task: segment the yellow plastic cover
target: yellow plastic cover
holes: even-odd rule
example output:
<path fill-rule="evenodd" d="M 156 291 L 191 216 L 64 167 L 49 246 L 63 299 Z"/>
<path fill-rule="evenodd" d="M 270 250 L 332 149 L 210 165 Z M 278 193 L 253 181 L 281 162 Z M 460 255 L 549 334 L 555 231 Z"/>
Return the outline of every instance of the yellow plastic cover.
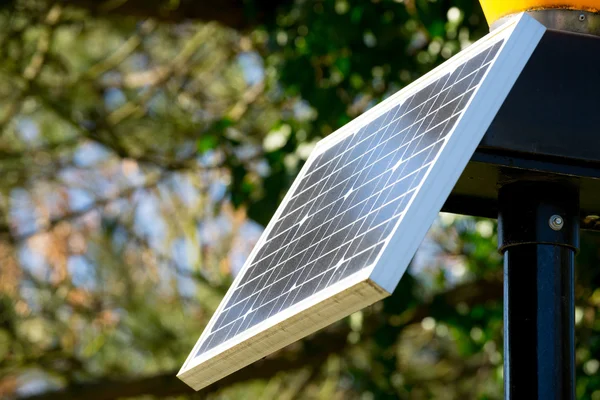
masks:
<path fill-rule="evenodd" d="M 515 13 L 532 10 L 543 9 L 571 9 L 594 12 L 600 12 L 600 0 L 480 0 L 484 12 L 487 20 L 490 25 L 500 18 Z"/>

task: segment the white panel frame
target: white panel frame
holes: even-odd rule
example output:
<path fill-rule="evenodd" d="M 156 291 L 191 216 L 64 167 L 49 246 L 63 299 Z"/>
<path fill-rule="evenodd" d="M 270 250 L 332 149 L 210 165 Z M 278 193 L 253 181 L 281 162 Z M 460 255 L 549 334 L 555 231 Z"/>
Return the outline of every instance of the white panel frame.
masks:
<path fill-rule="evenodd" d="M 546 30 L 541 24 L 525 14 L 521 14 L 423 77 L 319 142 L 295 181 L 251 254 L 178 374 L 179 378 L 194 389 L 198 390 L 279 349 L 391 294 L 405 271 L 410 261 L 482 138 Z M 318 155 L 399 103 L 399 98 L 407 98 L 427 85 L 500 39 L 504 39 L 504 44 L 461 115 L 435 159 L 433 165 L 397 223 L 387 245 L 373 266 L 350 276 L 271 317 L 197 357 L 196 353 L 209 333 L 218 316 L 237 286 L 301 181 Z M 399 228 L 411 234 L 396 233 Z"/>

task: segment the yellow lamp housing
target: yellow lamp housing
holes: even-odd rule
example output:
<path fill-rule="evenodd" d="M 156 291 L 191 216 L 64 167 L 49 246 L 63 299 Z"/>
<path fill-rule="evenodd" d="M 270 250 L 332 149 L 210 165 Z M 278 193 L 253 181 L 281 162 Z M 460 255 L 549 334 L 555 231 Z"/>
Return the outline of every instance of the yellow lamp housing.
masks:
<path fill-rule="evenodd" d="M 561 30 L 566 30 L 584 33 L 594 33 L 599 30 L 600 0 L 480 0 L 484 13 L 489 24 L 492 29 L 502 24 L 504 18 L 516 13 L 527 12 L 549 28 L 555 28 Z"/>

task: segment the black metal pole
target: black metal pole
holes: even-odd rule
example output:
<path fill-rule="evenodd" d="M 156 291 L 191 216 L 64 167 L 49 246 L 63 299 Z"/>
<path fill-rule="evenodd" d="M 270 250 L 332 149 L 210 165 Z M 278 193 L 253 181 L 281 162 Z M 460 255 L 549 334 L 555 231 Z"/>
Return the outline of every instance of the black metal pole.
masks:
<path fill-rule="evenodd" d="M 558 183 L 544 182 L 515 182 L 502 187 L 499 192 L 499 249 L 504 255 L 504 387 L 506 400 L 575 400 L 574 336 L 574 257 L 579 245 L 579 208 L 578 189 Z"/>

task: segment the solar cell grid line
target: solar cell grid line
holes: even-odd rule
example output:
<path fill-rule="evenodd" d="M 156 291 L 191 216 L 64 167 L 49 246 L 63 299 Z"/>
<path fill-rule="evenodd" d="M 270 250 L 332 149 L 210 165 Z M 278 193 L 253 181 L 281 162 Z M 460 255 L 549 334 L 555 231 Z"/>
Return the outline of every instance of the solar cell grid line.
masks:
<path fill-rule="evenodd" d="M 408 127 L 414 127 L 414 124 L 425 121 L 423 120 L 432 114 L 433 113 L 428 113 L 428 114 L 411 125 Z M 445 92 L 446 94 L 447 95 L 443 97 L 448 97 L 448 89 L 450 88 L 446 88 L 444 92 L 440 93 L 439 97 L 440 96 L 442 96 Z M 298 190 L 299 193 L 296 194 L 292 197 L 294 198 L 302 194 L 303 192 L 302 190 Z M 485 71 L 483 70 L 485 69 L 481 68 L 476 71 L 471 73 L 471 75 L 475 76 L 476 72 L 479 71 Z M 463 79 L 467 82 L 471 82 L 472 81 L 468 79 L 468 75 L 467 77 L 461 78 Z M 394 136 L 401 134 L 404 130 L 403 131 L 396 133 Z M 383 141 L 386 142 L 388 141 L 392 138 L 387 138 Z M 467 90 L 472 90 L 475 88 L 471 87 Z M 286 215 L 284 214 L 280 219 L 284 218 Z M 482 77 L 480 76 L 479 75 L 479 79 L 474 79 L 477 81 Z M 387 125 L 385 128 L 387 129 L 390 125 Z M 401 118 L 396 119 L 400 121 Z M 442 106 L 443 106 L 447 104 L 443 104 Z M 370 151 L 374 149 L 369 150 Z M 304 179 L 303 182 L 305 181 Z"/>
<path fill-rule="evenodd" d="M 437 95 L 432 98 L 423 101 L 419 106 L 415 107 L 418 112 L 415 117 L 416 121 L 410 125 L 412 127 L 411 131 L 414 132 L 412 135 L 410 133 L 404 136 L 407 137 L 411 137 L 410 141 L 414 141 L 414 136 L 419 132 L 419 128 L 423 125 L 426 117 L 418 118 L 424 113 L 427 115 L 431 114 L 429 112 L 433 106 L 433 101 L 440 95 Z M 464 66 L 464 64 L 454 71 L 450 77 L 443 78 L 430 85 L 427 94 L 429 94 L 434 91 L 440 84 L 446 88 L 450 88 L 454 86 L 459 81 L 459 77 Z M 271 277 L 274 277 L 276 283 L 278 278 L 281 274 L 281 270 L 278 274 L 272 266 L 272 262 L 267 265 L 268 271 L 266 277 L 263 277 L 263 281 L 258 285 L 261 287 L 270 287 Z M 379 123 L 381 120 L 385 120 L 383 125 L 387 127 L 386 123 L 395 118 L 390 118 L 391 115 L 395 115 L 399 107 L 397 107 L 391 112 L 379 118 L 374 127 L 378 132 L 388 128 L 381 128 Z M 278 260 L 281 260 L 282 258 L 286 258 L 286 252 L 293 254 L 293 250 L 298 243 L 299 243 L 299 239 L 294 240 L 295 244 L 290 253 L 290 248 L 283 252 L 280 257 L 274 258 L 274 262 L 277 262 L 276 266 L 279 265 Z M 243 317 L 239 314 L 242 311 L 238 305 L 238 312 L 233 312 L 230 318 L 230 322 Z M 344 164 L 345 158 L 341 156 L 334 165 L 334 170 L 339 163 Z M 380 155 L 381 149 L 379 149 L 379 152 L 373 152 L 369 157 L 369 159 L 373 157 L 376 154 Z M 446 91 L 443 98 L 448 98 L 450 91 Z M 267 304 L 271 302 L 268 300 L 272 297 L 267 294 L 265 297 L 267 299 Z M 251 311 L 254 307 L 255 308 L 254 304 L 256 304 L 257 297 L 250 308 Z M 380 143 L 385 136 L 379 135 L 379 141 Z M 221 328 L 221 324 L 219 324 L 214 327 L 218 330 Z M 326 244 L 328 243 L 332 235 L 330 235 L 325 239 L 327 240 Z M 311 271 L 316 267 L 316 263 L 311 266 Z M 357 245 L 360 245 L 364 239 L 363 237 Z M 320 267 L 328 269 L 329 265 L 325 266 Z M 326 182 L 331 179 L 332 175 L 330 175 Z M 375 149 L 379 147 L 379 142 L 375 147 Z M 252 319 L 255 319 L 257 315 L 253 315 Z M 365 223 L 363 220 L 360 224 L 360 226 Z M 440 104 L 444 105 L 444 100 Z M 258 304 L 260 308 L 263 304 Z M 414 101 L 414 96 L 413 98 L 410 102 Z M 343 145 L 340 149 L 344 149 Z M 371 164 L 368 168 L 372 168 Z M 323 230 L 322 226 L 319 230 Z M 406 148 L 403 152 L 406 153 Z M 325 244 L 324 248 L 328 247 Z M 455 106 L 451 108 L 456 108 L 456 104 Z M 231 331 L 235 333 L 238 331 Z M 402 157 L 404 159 L 404 153 Z M 260 290 L 263 292 L 266 290 Z M 244 318 L 247 316 L 244 314 Z M 431 122 L 429 120 L 429 125 Z M 303 229 L 303 234 L 305 231 Z M 349 232 L 345 235 L 347 236 Z M 425 106 L 428 104 L 428 107 Z M 229 324 L 224 325 L 228 326 Z M 463 79 L 467 79 L 466 77 Z M 353 157 L 349 157 L 350 159 Z M 339 225 L 339 223 L 335 226 Z M 309 272 L 309 276 L 311 276 Z M 310 281 L 311 279 L 307 280 Z"/>
<path fill-rule="evenodd" d="M 418 111 L 417 108 L 424 103 L 421 103 L 408 111 L 407 113 L 414 111 Z M 414 99 L 414 96 L 413 96 L 406 102 L 403 104 L 412 104 Z M 395 121 L 400 121 L 401 118 L 407 114 L 402 114 L 401 116 L 395 119 Z M 312 172 L 307 176 L 311 176 L 314 172 Z M 298 191 L 301 192 L 301 190 Z M 394 122 L 393 120 L 392 122 Z M 375 133 L 377 133 L 376 131 Z M 374 134 L 373 132 L 372 134 Z"/>
<path fill-rule="evenodd" d="M 422 140 L 424 136 L 425 136 L 428 131 L 429 133 L 429 126 L 428 128 L 427 126 L 428 130 L 418 136 L 419 140 Z M 440 125 L 445 125 L 445 122 L 447 121 L 443 121 Z M 407 161 L 408 160 L 401 160 L 403 163 Z M 260 260 L 253 263 L 255 264 L 260 261 Z M 356 188 L 355 189 L 356 191 Z"/>
<path fill-rule="evenodd" d="M 239 287 L 243 287 L 249 283 L 250 282 L 255 281 L 256 281 L 257 277 L 253 277 L 249 282 L 242 282 L 240 283 Z M 366 200 L 362 200 L 358 205 L 359 206 L 363 204 Z M 387 187 L 383 188 L 382 187 L 381 191 L 385 190 Z M 430 165 L 428 164 L 427 164 L 420 168 L 425 168 L 423 167 Z M 431 147 L 428 148 L 423 151 L 431 149 Z M 400 180 L 406 179 L 403 177 Z M 378 192 L 374 193 L 376 194 L 380 193 Z M 227 304 L 231 304 L 231 302 Z M 395 181 L 394 183 L 396 183 Z"/>
<path fill-rule="evenodd" d="M 240 315 L 240 312 L 237 313 L 234 313 L 236 319 L 245 318 L 247 315 L 248 314 Z M 262 288 L 261 291 L 263 291 L 269 288 L 273 283 Z M 216 325 L 217 330 L 221 330 L 222 326 L 218 325 L 217 327 Z M 230 324 L 227 324 L 224 326 L 228 326 Z M 327 268 L 329 271 L 329 266 Z M 234 330 L 232 329 L 231 331 L 233 332 Z M 231 306 L 235 306 L 235 303 L 234 305 Z M 241 286 L 243 286 L 242 284 Z M 313 266 L 314 268 L 314 265 Z"/>
<path fill-rule="evenodd" d="M 377 133 L 379 133 L 383 129 L 387 128 L 392 124 L 390 123 L 375 132 L 368 132 L 368 126 L 365 127 L 358 133 L 353 137 L 358 138 L 358 139 L 356 144 L 348 146 L 348 148 L 344 151 L 348 152 L 356 148 L 361 144 L 365 144 L 366 151 L 368 152 L 372 150 L 368 145 L 371 139 L 373 139 Z M 368 136 L 366 137 L 361 136 L 361 132 L 368 133 Z M 300 194 L 299 193 L 295 195 L 292 197 L 294 198 Z M 394 120 L 399 120 L 402 116 L 399 117 Z M 311 174 L 307 176 L 311 177 L 315 175 Z M 364 152 L 360 151 L 358 152 L 362 154 Z M 339 155 L 335 157 L 341 157 Z M 303 179 L 303 182 L 307 180 Z M 301 190 L 297 191 L 301 192 Z"/>
<path fill-rule="evenodd" d="M 318 143 L 182 368 L 178 376 L 196 390 L 334 321 L 381 299 L 392 292 L 435 216 L 540 39 L 545 28 L 527 16 L 514 20 L 475 44 L 468 49 Z"/>
<path fill-rule="evenodd" d="M 432 145 L 431 147 L 426 148 L 416 153 L 418 154 L 424 152 L 428 152 L 429 154 L 428 150 L 431 150 Z M 270 284 L 265 287 L 266 286 L 261 285 L 262 289 L 260 290 L 263 291 L 267 288 L 268 288 L 273 284 Z M 236 319 L 242 318 L 243 317 L 238 314 L 240 313 L 234 313 Z M 329 271 L 331 262 L 325 269 Z M 364 221 L 360 222 L 361 221 L 357 222 L 361 225 L 364 224 Z M 330 239 L 332 235 L 330 235 L 325 239 L 329 240 Z M 362 239 L 360 240 L 359 245 L 361 244 L 364 239 L 365 238 Z M 220 326 L 215 327 L 219 329 L 222 327 Z M 240 284 L 240 287 L 244 286 L 244 284 Z M 312 268 L 316 267 L 315 266 L 313 263 Z M 362 238 L 362 235 L 358 237 L 361 238 Z M 407 160 L 404 160 L 404 164 L 406 161 Z M 234 305 L 229 305 L 230 307 Z M 369 213 L 371 212 L 373 211 L 369 211 Z M 339 226 L 339 224 L 335 226 Z M 273 267 L 276 268 L 277 266 Z M 324 247 L 327 248 L 327 246 Z M 270 266 L 269 266 L 270 268 L 272 267 Z M 277 275 L 280 276 L 280 275 L 281 274 Z M 365 217 L 367 216 L 366 214 Z"/>
<path fill-rule="evenodd" d="M 412 175 L 420 170 L 422 170 L 430 164 L 425 164 L 418 170 L 404 177 L 401 177 L 399 181 L 401 181 L 406 179 L 415 178 Z M 256 282 L 258 278 L 259 277 L 254 277 L 252 280 L 240 283 L 239 287 L 243 288 L 244 287 L 248 285 L 252 282 Z M 363 205 L 363 203 L 367 200 L 365 199 L 356 205 L 356 207 Z M 388 186 L 381 189 L 380 192 L 386 191 L 384 190 L 392 186 L 393 184 Z M 403 191 L 403 195 L 407 193 L 409 193 Z M 375 194 L 379 193 L 379 192 L 375 193 Z M 227 304 L 229 305 L 231 302 Z"/>
<path fill-rule="evenodd" d="M 228 323 L 220 327 L 217 331 L 219 331 L 227 328 L 237 321 L 241 319 L 245 319 L 250 313 L 246 313 L 243 315 L 238 316 L 235 320 Z M 308 281 L 310 281 L 322 275 L 333 268 L 330 262 L 325 270 L 325 271 L 320 272 L 315 276 L 311 277 Z M 371 231 L 375 229 L 379 226 L 386 223 L 385 221 L 374 227 L 368 231 L 361 234 L 361 236 L 368 234 Z M 271 285 L 266 287 L 261 288 L 259 291 L 268 291 L 272 285 L 277 283 L 276 281 Z M 274 299 L 269 299 L 265 305 L 272 303 Z M 334 248 L 330 250 L 330 253 L 335 252 L 338 248 Z M 349 258 L 346 260 L 349 261 L 355 257 L 353 256 Z M 319 256 L 320 258 L 325 257 L 327 254 Z M 376 245 L 371 245 L 373 246 L 368 247 L 369 249 Z M 231 331 L 234 330 L 230 327 Z"/>
<path fill-rule="evenodd" d="M 425 101 L 418 107 L 419 111 L 418 115 L 416 117 L 417 121 L 411 126 L 417 128 L 412 131 L 415 133 L 404 135 L 408 137 L 411 137 L 410 141 L 416 140 L 414 136 L 419 133 L 421 128 L 426 120 L 426 117 L 418 118 L 424 113 L 427 115 L 431 115 L 436 113 L 429 113 L 433 105 L 433 101 L 439 94 Z M 272 262 L 268 266 L 268 275 L 265 280 L 263 276 L 263 282 L 258 286 L 268 288 L 274 284 L 273 282 L 278 282 L 279 278 L 282 274 L 284 270 L 280 268 L 277 272 L 272 266 L 271 268 Z M 445 79 L 443 78 L 428 86 L 432 89 L 428 92 L 434 92 L 440 85 L 446 87 L 448 81 L 452 82 L 448 88 L 451 88 L 461 80 L 458 78 L 461 74 L 461 70 L 463 69 L 464 65 L 460 67 L 453 73 L 457 78 L 453 79 Z M 389 112 L 385 118 L 380 118 L 380 120 L 384 119 L 384 122 L 381 127 L 377 126 L 378 132 L 383 131 L 387 131 L 387 127 L 390 125 L 385 123 L 395 118 L 389 116 L 395 116 L 398 111 L 399 106 L 398 106 L 392 110 L 392 112 Z M 230 317 L 229 322 L 234 321 L 241 318 L 246 318 L 247 314 L 241 315 L 242 311 L 238 305 L 238 312 L 234 311 Z M 294 258 L 294 250 L 297 245 L 301 242 L 301 237 L 294 240 L 293 242 L 296 242 L 292 248 L 291 252 L 289 252 L 289 247 L 287 250 Z M 461 79 L 470 85 L 473 79 L 473 71 L 470 74 Z M 277 266 L 279 265 L 278 260 L 286 258 L 286 252 L 282 252 L 284 253 L 277 259 L 276 257 Z M 379 143 L 374 147 L 378 149 L 381 142 L 385 135 L 379 135 Z M 213 330 L 220 330 L 223 323 L 223 321 L 215 326 Z M 333 235 L 327 235 L 326 240 L 325 248 Z M 374 152 L 368 157 L 371 158 L 376 154 L 379 155 L 382 149 L 379 149 L 379 152 Z M 265 297 L 267 301 L 267 305 L 272 301 L 268 300 L 272 297 L 267 294 Z M 251 304 L 250 310 L 255 309 L 256 300 Z M 423 133 L 418 136 L 417 147 L 418 149 L 418 143 L 420 143 Z M 344 163 L 344 158 L 340 158 L 336 164 Z M 320 267 L 329 270 L 329 265 L 324 265 Z M 445 98 L 449 97 L 450 92 L 446 92 L 444 96 Z M 456 99 L 452 99 L 446 104 L 452 104 Z M 339 224 L 339 220 L 338 219 L 338 223 L 333 225 L 335 230 Z M 454 112 L 458 106 L 455 104 L 452 108 Z M 429 126 L 434 120 L 430 120 L 426 128 L 429 128 Z M 233 329 L 230 331 L 234 334 L 236 334 L 237 330 Z M 358 245 L 364 241 L 364 237 L 359 241 Z M 311 268 L 311 272 L 316 266 L 314 263 Z M 364 224 L 363 220 L 360 224 L 359 228 Z M 230 303 L 227 308 L 234 307 Z M 429 104 L 428 108 L 423 106 L 424 105 Z M 346 232 L 346 237 L 348 236 L 350 232 Z M 466 95 L 462 94 L 457 99 Z M 440 103 L 444 104 L 446 99 Z M 468 90 L 469 86 L 464 87 Z M 401 158 L 404 159 L 404 153 Z M 305 230 L 301 233 L 303 234 L 306 232 Z M 332 229 L 329 227 L 328 232 Z M 271 315 L 272 311 L 267 314 Z M 255 314 L 252 319 L 256 318 Z M 259 303 L 259 307 L 263 306 Z M 223 320 L 227 322 L 227 318 Z M 229 326 L 228 322 L 225 326 Z M 333 263 L 334 259 L 330 262 Z M 404 152 L 406 154 L 406 148 Z M 372 167 L 372 164 L 369 166 Z M 293 286 L 296 287 L 296 284 Z M 469 76 L 471 77 L 469 80 Z M 309 272 L 309 276 L 311 276 Z M 478 68 L 481 69 L 482 67 Z"/>
<path fill-rule="evenodd" d="M 419 138 L 422 139 L 422 138 L 424 134 L 424 133 L 420 135 Z M 270 240 L 274 239 L 272 238 L 272 237 L 268 239 Z M 259 261 L 257 261 L 253 264 L 255 264 Z M 352 189 L 356 190 L 356 186 L 355 188 Z M 388 154 L 390 153 L 386 153 L 386 155 Z M 404 144 L 403 146 L 405 146 Z"/>
<path fill-rule="evenodd" d="M 375 124 L 373 125 L 368 125 L 362 128 L 359 132 L 353 135 L 353 141 L 345 141 L 348 145 L 341 154 L 336 154 L 332 160 L 335 160 L 335 158 L 341 157 L 343 153 L 352 151 L 357 148 L 361 145 L 365 146 L 365 150 L 369 150 L 368 143 L 375 135 L 381 129 L 377 129 L 377 131 L 372 131 L 372 128 L 380 124 Z M 320 166 L 315 173 L 311 173 L 306 176 L 310 179 L 303 179 L 302 183 L 307 182 L 314 184 L 315 182 L 311 182 L 310 178 L 314 177 L 317 172 L 322 171 L 322 166 Z M 300 194 L 303 190 L 303 186 L 301 185 L 297 195 L 296 193 L 292 198 L 294 198 Z M 326 164 L 331 162 L 331 160 L 327 160 L 327 158 L 323 158 Z M 358 153 L 362 154 L 364 152 L 359 150 Z M 389 126 L 389 123 L 384 126 Z"/>

